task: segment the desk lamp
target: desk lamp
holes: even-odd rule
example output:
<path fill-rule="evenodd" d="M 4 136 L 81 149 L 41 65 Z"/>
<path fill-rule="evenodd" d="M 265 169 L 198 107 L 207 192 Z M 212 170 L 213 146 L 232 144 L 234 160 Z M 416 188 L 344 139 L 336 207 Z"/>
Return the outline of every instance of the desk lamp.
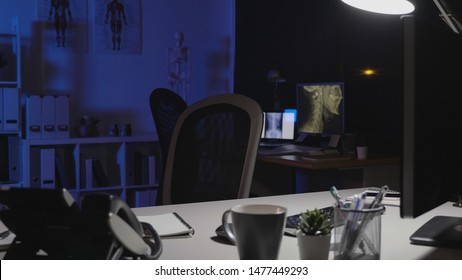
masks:
<path fill-rule="evenodd" d="M 268 72 L 268 77 L 267 77 L 269 81 L 275 84 L 274 93 L 273 92 L 274 106 L 274 110 L 279 111 L 280 109 L 280 104 L 278 94 L 278 84 L 286 82 L 286 79 L 282 77 L 281 76 L 279 71 L 275 69 L 273 69 Z"/>
<path fill-rule="evenodd" d="M 345 3 L 356 8 L 372 12 L 386 14 L 406 14 L 410 13 L 414 11 L 414 5 L 406 0 L 341 0 Z"/>

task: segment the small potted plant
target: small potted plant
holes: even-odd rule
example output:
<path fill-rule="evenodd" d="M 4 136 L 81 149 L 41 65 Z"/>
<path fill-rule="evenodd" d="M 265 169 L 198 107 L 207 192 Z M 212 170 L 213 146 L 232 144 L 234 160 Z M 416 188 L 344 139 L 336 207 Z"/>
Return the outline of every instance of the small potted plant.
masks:
<path fill-rule="evenodd" d="M 80 137 L 94 137 L 99 136 L 99 132 L 97 126 L 96 126 L 99 122 L 100 121 L 96 118 L 92 117 L 93 116 L 84 115 L 80 120 L 80 124 L 79 126 L 78 133 Z"/>
<path fill-rule="evenodd" d="M 314 209 L 301 213 L 301 217 L 298 230 L 296 231 L 300 256 L 301 259 L 328 259 L 329 251 L 330 249 L 331 233 L 333 226 L 332 220 L 330 219 L 318 209 Z"/>

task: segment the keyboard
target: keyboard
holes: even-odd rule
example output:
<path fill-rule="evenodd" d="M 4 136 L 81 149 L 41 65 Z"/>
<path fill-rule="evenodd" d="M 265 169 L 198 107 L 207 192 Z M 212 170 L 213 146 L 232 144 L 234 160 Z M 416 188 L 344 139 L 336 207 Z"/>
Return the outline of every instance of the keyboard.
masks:
<path fill-rule="evenodd" d="M 321 155 L 325 154 L 323 150 L 323 148 L 306 146 L 291 144 L 285 144 L 287 145 L 283 145 L 269 149 L 259 149 L 258 154 L 261 155 L 275 155 L 273 156 L 280 155 Z"/>
<path fill-rule="evenodd" d="M 296 233 L 295 233 L 298 228 L 298 227 L 300 220 L 300 214 L 295 214 L 297 215 L 292 215 L 287 217 L 286 219 L 285 234 L 292 236 L 296 236 Z M 334 221 L 334 207 L 332 206 L 327 206 L 329 207 L 319 208 L 320 212 L 324 214 L 328 218 Z M 337 226 L 334 223 L 334 227 Z"/>
<path fill-rule="evenodd" d="M 261 140 L 259 144 L 259 147 L 262 148 L 267 148 L 269 149 L 291 144 L 294 141 L 281 141 L 283 140 L 278 141 L 274 141 L 266 140 L 267 141 Z"/>
<path fill-rule="evenodd" d="M 380 188 L 376 187 L 371 187 L 366 190 L 367 196 L 375 196 L 380 192 Z M 400 197 L 401 195 L 402 194 L 398 191 L 394 190 L 387 190 L 386 193 L 385 197 Z"/>

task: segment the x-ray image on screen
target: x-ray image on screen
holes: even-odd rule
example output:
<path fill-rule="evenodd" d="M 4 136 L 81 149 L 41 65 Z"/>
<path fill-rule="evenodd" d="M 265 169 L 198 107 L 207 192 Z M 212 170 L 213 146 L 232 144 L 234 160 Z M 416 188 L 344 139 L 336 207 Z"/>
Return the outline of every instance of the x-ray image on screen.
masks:
<path fill-rule="evenodd" d="M 264 112 L 264 123 L 261 137 L 265 139 L 280 139 L 293 140 L 295 132 L 295 113 L 291 112 Z"/>
<path fill-rule="evenodd" d="M 301 84 L 297 85 L 297 105 L 298 131 L 306 133 L 327 134 L 344 134 L 344 125 L 343 102 L 344 97 L 343 88 L 343 83 L 330 83 L 328 84 Z"/>
<path fill-rule="evenodd" d="M 266 122 L 265 129 L 265 138 L 271 138 L 278 139 L 282 138 L 282 114 L 280 113 L 266 113 L 265 116 L 265 124 Z"/>

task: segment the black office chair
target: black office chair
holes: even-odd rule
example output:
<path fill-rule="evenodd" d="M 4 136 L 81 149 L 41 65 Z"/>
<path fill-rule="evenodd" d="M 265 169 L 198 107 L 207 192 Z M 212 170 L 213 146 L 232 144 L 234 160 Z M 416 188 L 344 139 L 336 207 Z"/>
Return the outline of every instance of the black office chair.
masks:
<path fill-rule="evenodd" d="M 195 103 L 189 107 L 181 114 L 174 131 L 167 159 L 163 188 L 163 204 L 173 204 L 249 197 L 251 183 L 263 122 L 263 116 L 260 106 L 253 100 L 246 96 L 235 94 L 221 94 L 212 96 Z"/>
<path fill-rule="evenodd" d="M 155 88 L 150 95 L 150 106 L 156 129 L 159 141 L 160 149 L 161 150 L 162 174 L 159 182 L 163 182 L 163 175 L 164 171 L 171 139 L 177 120 L 180 115 L 187 107 L 186 103 L 177 93 L 165 88 Z M 161 204 L 163 188 L 161 185 L 157 195 L 157 205 Z"/>

